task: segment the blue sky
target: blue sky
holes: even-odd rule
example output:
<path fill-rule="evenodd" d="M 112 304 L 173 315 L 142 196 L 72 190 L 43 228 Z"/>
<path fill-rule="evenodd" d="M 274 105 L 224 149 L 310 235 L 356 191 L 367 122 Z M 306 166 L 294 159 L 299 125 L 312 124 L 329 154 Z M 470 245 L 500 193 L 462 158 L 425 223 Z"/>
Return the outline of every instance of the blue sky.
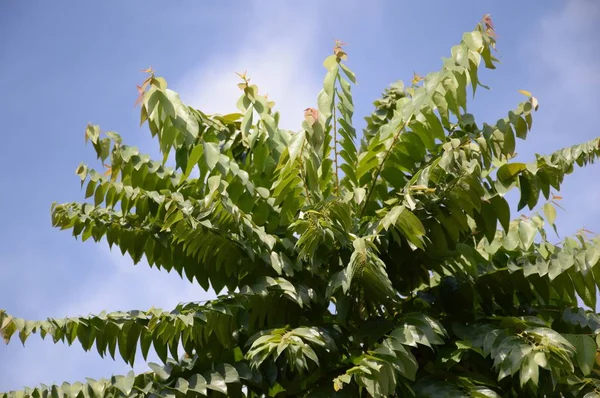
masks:
<path fill-rule="evenodd" d="M 517 149 L 522 160 L 600 135 L 597 119 L 600 106 L 600 43 L 595 25 L 600 18 L 600 4 L 597 0 L 491 1 L 371 1 L 368 6 L 359 0 L 333 1 L 272 2 L 256 1 L 188 2 L 147 1 L 61 2 L 37 1 L 0 3 L 0 113 L 3 125 L 0 149 L 0 216 L 0 306 L 15 316 L 32 319 L 81 315 L 107 310 L 146 309 L 153 306 L 167 309 L 182 301 L 207 299 L 213 295 L 178 279 L 177 275 L 160 272 L 109 251 L 107 246 L 75 241 L 70 234 L 50 227 L 50 203 L 84 199 L 74 169 L 82 160 L 98 168 L 91 149 L 84 146 L 83 133 L 88 121 L 122 134 L 126 142 L 154 155 L 157 151 L 146 128 L 139 128 L 135 85 L 145 78 L 140 70 L 152 65 L 185 100 L 208 112 L 233 112 L 238 94 L 236 73 L 247 69 L 254 82 L 276 102 L 285 128 L 297 129 L 302 118 L 302 110 L 315 104 L 323 75 L 322 60 L 330 53 L 334 38 L 348 42 L 349 64 L 358 76 L 359 84 L 354 91 L 358 124 L 372 108 L 371 103 L 389 83 L 439 69 L 442 57 L 486 13 L 491 13 L 499 35 L 500 68 L 483 74 L 483 80 L 493 91 L 480 91 L 472 109 L 478 120 L 494 122 L 523 99 L 518 89 L 530 90 L 541 102 L 529 141 Z M 96 378 L 127 372 L 127 365 L 72 347 L 32 338 L 24 349 L 16 337 L 9 346 L 0 345 L 0 391 L 43 383 L 83 380 L 87 376 Z M 563 234 L 573 233 L 583 226 L 600 233 L 600 188 L 598 184 L 600 167 L 595 165 L 570 176 L 562 191 L 565 212 L 559 212 L 558 225 Z M 135 370 L 145 370 L 145 365 L 139 362 Z"/>

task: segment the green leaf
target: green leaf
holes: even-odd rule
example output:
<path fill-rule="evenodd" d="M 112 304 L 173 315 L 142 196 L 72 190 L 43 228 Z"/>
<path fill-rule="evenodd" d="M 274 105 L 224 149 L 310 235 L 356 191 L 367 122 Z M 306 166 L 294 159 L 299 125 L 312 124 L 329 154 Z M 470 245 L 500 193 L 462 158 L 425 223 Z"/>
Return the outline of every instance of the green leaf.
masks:
<path fill-rule="evenodd" d="M 520 375 L 520 382 L 521 388 L 530 381 L 537 386 L 539 381 L 539 368 L 537 362 L 533 358 L 534 353 L 530 353 L 530 354 L 526 356 L 521 366 Z"/>
<path fill-rule="evenodd" d="M 404 236 L 413 244 L 420 249 L 424 248 L 423 236 L 425 235 L 425 229 L 421 221 L 409 210 L 401 206 L 396 222 L 397 227 L 401 230 Z"/>
<path fill-rule="evenodd" d="M 112 380 L 112 384 L 124 394 L 129 395 L 132 390 L 134 384 L 135 378 L 135 374 L 131 371 L 125 376 L 113 376 Z"/>
<path fill-rule="evenodd" d="M 544 205 L 543 209 L 545 216 L 547 220 L 551 225 L 555 223 L 556 217 L 556 210 L 554 206 L 549 202 Z"/>
<path fill-rule="evenodd" d="M 100 382 L 95 380 L 88 379 L 88 385 L 96 397 L 104 397 L 105 383 Z"/>
<path fill-rule="evenodd" d="M 531 221 L 527 220 L 525 221 L 520 221 L 518 226 L 518 230 L 519 238 L 526 251 L 530 248 L 534 241 L 535 237 L 537 233 L 537 229 Z"/>
<path fill-rule="evenodd" d="M 195 145 L 191 151 L 187 161 L 187 166 L 185 171 L 181 178 L 182 182 L 186 180 L 189 176 L 194 168 L 198 163 L 204 153 L 204 149 L 203 145 Z"/>
<path fill-rule="evenodd" d="M 270 192 L 267 188 L 261 187 L 257 187 L 256 190 L 259 195 L 264 199 L 265 199 L 269 198 L 270 194 Z"/>
<path fill-rule="evenodd" d="M 210 170 L 214 169 L 219 159 L 220 151 L 216 143 L 209 142 L 204 142 L 203 144 L 204 146 L 203 153 L 204 151 L 205 161 L 208 166 Z"/>
<path fill-rule="evenodd" d="M 322 90 L 319 94 L 317 99 L 318 105 L 318 109 L 326 118 L 330 116 L 331 116 L 331 111 L 333 107 L 333 96 L 328 94 L 326 91 Z"/>
<path fill-rule="evenodd" d="M 509 163 L 502 166 L 498 169 L 497 174 L 498 179 L 502 182 L 507 182 L 512 179 L 520 173 L 526 169 L 526 165 L 523 163 Z"/>
<path fill-rule="evenodd" d="M 536 364 L 540 367 L 547 369 L 548 365 L 548 360 L 546 354 L 543 352 L 539 351 L 533 353 L 533 359 Z"/>
<path fill-rule="evenodd" d="M 206 381 L 206 388 L 214 390 L 220 392 L 227 395 L 227 387 L 223 378 L 219 373 L 215 372 L 211 372 L 203 375 Z"/>
<path fill-rule="evenodd" d="M 199 374 L 194 374 L 189 378 L 188 389 L 192 391 L 196 392 L 202 395 L 207 395 L 207 382 L 205 378 L 201 375 Z"/>
<path fill-rule="evenodd" d="M 478 31 L 472 31 L 474 32 L 469 32 L 464 34 L 463 37 L 464 42 L 466 43 L 470 50 L 478 52 L 482 50 L 483 45 L 483 38 L 480 32 Z"/>
<path fill-rule="evenodd" d="M 481 208 L 481 212 L 480 214 L 483 221 L 483 229 L 485 233 L 486 238 L 491 242 L 493 240 L 497 230 L 497 218 L 498 214 L 494 206 L 488 202 L 483 202 Z"/>
<path fill-rule="evenodd" d="M 289 148 L 288 148 L 290 160 L 291 161 L 293 162 L 300 153 L 301 150 L 305 141 L 305 135 L 302 131 L 301 133 L 297 133 L 293 135 L 290 141 Z"/>
<path fill-rule="evenodd" d="M 499 196 L 496 196 L 491 199 L 491 203 L 495 211 L 498 220 L 505 231 L 509 231 L 510 217 L 510 210 L 509 206 L 507 202 L 504 198 Z"/>
<path fill-rule="evenodd" d="M 95 206 L 99 206 L 104 200 L 106 192 L 106 188 L 105 186 L 101 184 L 96 189 L 94 196 L 94 204 Z"/>
<path fill-rule="evenodd" d="M 338 64 L 337 57 L 334 55 L 330 55 L 324 60 L 323 65 L 327 70 L 332 70 L 338 66 Z"/>
<path fill-rule="evenodd" d="M 229 384 L 230 383 L 234 383 L 239 382 L 240 378 L 240 376 L 237 369 L 233 366 L 229 364 L 222 364 L 218 366 L 217 365 L 217 370 L 224 378 L 225 383 Z"/>
<path fill-rule="evenodd" d="M 150 362 L 148 365 L 152 370 L 159 378 L 159 379 L 164 381 L 168 379 L 170 376 L 170 372 L 168 367 L 164 367 L 158 364 Z"/>
<path fill-rule="evenodd" d="M 249 108 L 246 112 L 241 123 L 241 129 L 244 134 L 248 135 L 252 126 L 253 118 L 253 109 Z"/>
<path fill-rule="evenodd" d="M 89 180 L 86 190 L 85 194 L 85 198 L 89 198 L 93 196 L 94 194 L 97 182 L 94 180 Z"/>
<path fill-rule="evenodd" d="M 100 134 L 100 128 L 98 125 L 94 125 L 88 124 L 85 134 L 85 138 L 86 144 L 88 139 L 94 144 L 96 144 Z"/>
<path fill-rule="evenodd" d="M 503 240 L 502 245 L 505 250 L 511 251 L 515 250 L 518 246 L 520 241 L 520 235 L 518 229 L 519 228 L 512 228 L 510 229 L 509 229 L 506 235 Z"/>
<path fill-rule="evenodd" d="M 220 119 L 226 122 L 234 122 L 238 120 L 243 116 L 242 114 L 238 113 L 233 113 L 231 114 L 227 114 L 220 117 Z"/>
<path fill-rule="evenodd" d="M 179 378 L 176 383 L 175 385 L 175 389 L 181 393 L 184 394 L 186 394 L 189 388 L 189 382 L 186 380 L 182 378 Z"/>
<path fill-rule="evenodd" d="M 380 224 L 380 228 L 382 228 L 386 230 L 388 230 L 390 226 L 395 225 L 401 212 L 403 211 L 404 207 L 402 206 L 395 206 L 395 207 L 391 209 L 381 221 Z M 363 189 L 362 190 L 363 192 L 367 192 Z M 359 201 L 362 202 L 362 200 Z"/>
<path fill-rule="evenodd" d="M 341 63 L 339 64 L 342 69 L 344 73 L 352 83 L 356 84 L 356 77 L 355 75 L 345 64 Z"/>
<path fill-rule="evenodd" d="M 524 174 L 519 175 L 519 186 L 521 191 L 521 195 L 520 200 L 517 207 L 517 210 L 521 210 L 530 203 L 537 201 L 532 185 L 532 180 L 528 174 L 524 172 Z M 534 206 L 530 206 L 531 209 Z"/>
<path fill-rule="evenodd" d="M 590 336 L 584 335 L 576 335 L 575 338 L 574 345 L 576 349 L 576 357 L 577 363 L 580 368 L 582 372 L 586 376 L 590 374 L 593 368 L 596 357 L 597 346 L 594 341 Z"/>

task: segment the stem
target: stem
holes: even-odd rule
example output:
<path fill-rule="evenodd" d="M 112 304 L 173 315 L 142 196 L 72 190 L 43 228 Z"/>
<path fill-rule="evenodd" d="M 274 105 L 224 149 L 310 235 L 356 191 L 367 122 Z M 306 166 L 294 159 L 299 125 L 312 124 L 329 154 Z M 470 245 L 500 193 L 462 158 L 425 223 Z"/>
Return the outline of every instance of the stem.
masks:
<path fill-rule="evenodd" d="M 303 183 L 308 202 L 312 202 L 311 198 L 310 193 L 308 189 L 307 179 L 305 174 L 303 158 L 303 152 L 306 141 L 306 131 L 302 133 L 305 134 L 305 138 L 302 144 L 302 146 L 298 157 L 300 165 L 300 173 L 303 180 Z"/>
<path fill-rule="evenodd" d="M 395 145 L 399 139 L 400 135 L 407 125 L 412 119 L 415 114 L 411 114 L 399 129 L 394 137 L 392 142 L 390 146 L 387 150 L 375 174 L 370 188 L 365 199 L 365 202 L 363 206 L 359 215 L 359 219 L 361 218 L 365 210 L 371 196 L 374 190 L 377 180 L 378 179 L 384 164 L 390 154 L 392 149 Z"/>
<path fill-rule="evenodd" d="M 334 142 L 334 152 L 335 172 L 336 184 L 335 188 L 336 193 L 339 193 L 339 172 L 338 161 L 337 126 L 336 109 L 335 102 L 335 92 L 334 90 L 333 112 L 333 120 Z"/>

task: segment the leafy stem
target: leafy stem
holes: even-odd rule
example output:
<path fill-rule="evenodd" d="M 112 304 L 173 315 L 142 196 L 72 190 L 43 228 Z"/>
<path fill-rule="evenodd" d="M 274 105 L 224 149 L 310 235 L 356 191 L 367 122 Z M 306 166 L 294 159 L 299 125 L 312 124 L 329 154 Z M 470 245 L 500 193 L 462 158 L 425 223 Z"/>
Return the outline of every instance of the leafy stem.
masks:
<path fill-rule="evenodd" d="M 378 178 L 382 170 L 383 166 L 386 161 L 399 138 L 401 133 L 403 132 L 407 125 L 412 119 L 415 115 L 412 112 L 406 120 L 398 130 L 394 137 L 390 146 L 386 151 L 376 171 L 374 176 L 370 187 L 365 198 L 365 201 L 363 205 L 359 214 L 359 218 L 362 217 L 371 196 L 373 192 Z"/>
<path fill-rule="evenodd" d="M 336 193 L 339 193 L 339 175 L 338 156 L 338 152 L 337 129 L 337 119 L 336 114 L 335 97 L 334 95 L 333 112 L 333 127 L 334 151 L 335 173 L 335 189 Z"/>
<path fill-rule="evenodd" d="M 304 166 L 303 158 L 303 154 L 306 141 L 306 137 L 303 141 L 302 146 L 300 150 L 300 152 L 298 156 L 298 160 L 300 164 L 300 172 L 303 182 L 304 187 L 308 202 L 312 202 L 310 193 L 308 189 L 308 184 Z"/>

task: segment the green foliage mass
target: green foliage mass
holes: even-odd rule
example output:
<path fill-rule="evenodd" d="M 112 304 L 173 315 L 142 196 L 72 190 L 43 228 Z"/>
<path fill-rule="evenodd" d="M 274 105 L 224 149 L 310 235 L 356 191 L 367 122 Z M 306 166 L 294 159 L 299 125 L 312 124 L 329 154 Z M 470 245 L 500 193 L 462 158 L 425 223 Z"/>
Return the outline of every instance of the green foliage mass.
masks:
<path fill-rule="evenodd" d="M 105 241 L 138 262 L 144 258 L 150 266 L 176 273 L 221 295 L 209 302 L 183 304 L 169 312 L 157 310 L 121 312 L 78 318 L 27 321 L 0 311 L 0 332 L 7 342 L 16 334 L 23 343 L 32 333 L 122 359 L 131 364 L 154 349 L 163 364 L 150 364 L 150 372 L 77 383 L 29 388 L 0 397 L 101 397 L 284 396 L 553 397 L 596 397 L 600 392 L 600 367 L 596 362 L 600 328 L 600 316 L 579 306 L 595 308 L 600 276 L 600 239 L 590 239 L 582 234 L 555 245 L 547 239 L 546 227 L 555 227 L 555 194 L 566 175 L 600 156 L 600 138 L 543 156 L 528 164 L 514 161 L 517 139 L 526 140 L 538 102 L 530 93 L 506 117 L 491 123 L 479 123 L 467 110 L 467 100 L 480 87 L 479 68 L 495 69 L 495 34 L 488 16 L 471 32 L 465 33 L 439 71 L 414 79 L 410 87 L 395 82 L 376 103 L 361 135 L 353 125 L 355 75 L 346 64 L 347 56 L 339 42 L 324 63 L 326 74 L 316 107 L 307 109 L 300 131 L 281 130 L 275 106 L 242 74 L 236 114 L 208 115 L 187 105 L 152 71 L 140 89 L 141 118 L 159 144 L 163 159 L 155 160 L 122 142 L 120 135 L 90 125 L 85 132 L 99 159 L 109 167 L 105 174 L 82 164 L 77 169 L 88 202 L 53 205 L 52 224 L 84 240 Z M 543 207 L 543 213 L 513 219 L 505 195 L 515 188 L 520 194 L 518 209 Z"/>

